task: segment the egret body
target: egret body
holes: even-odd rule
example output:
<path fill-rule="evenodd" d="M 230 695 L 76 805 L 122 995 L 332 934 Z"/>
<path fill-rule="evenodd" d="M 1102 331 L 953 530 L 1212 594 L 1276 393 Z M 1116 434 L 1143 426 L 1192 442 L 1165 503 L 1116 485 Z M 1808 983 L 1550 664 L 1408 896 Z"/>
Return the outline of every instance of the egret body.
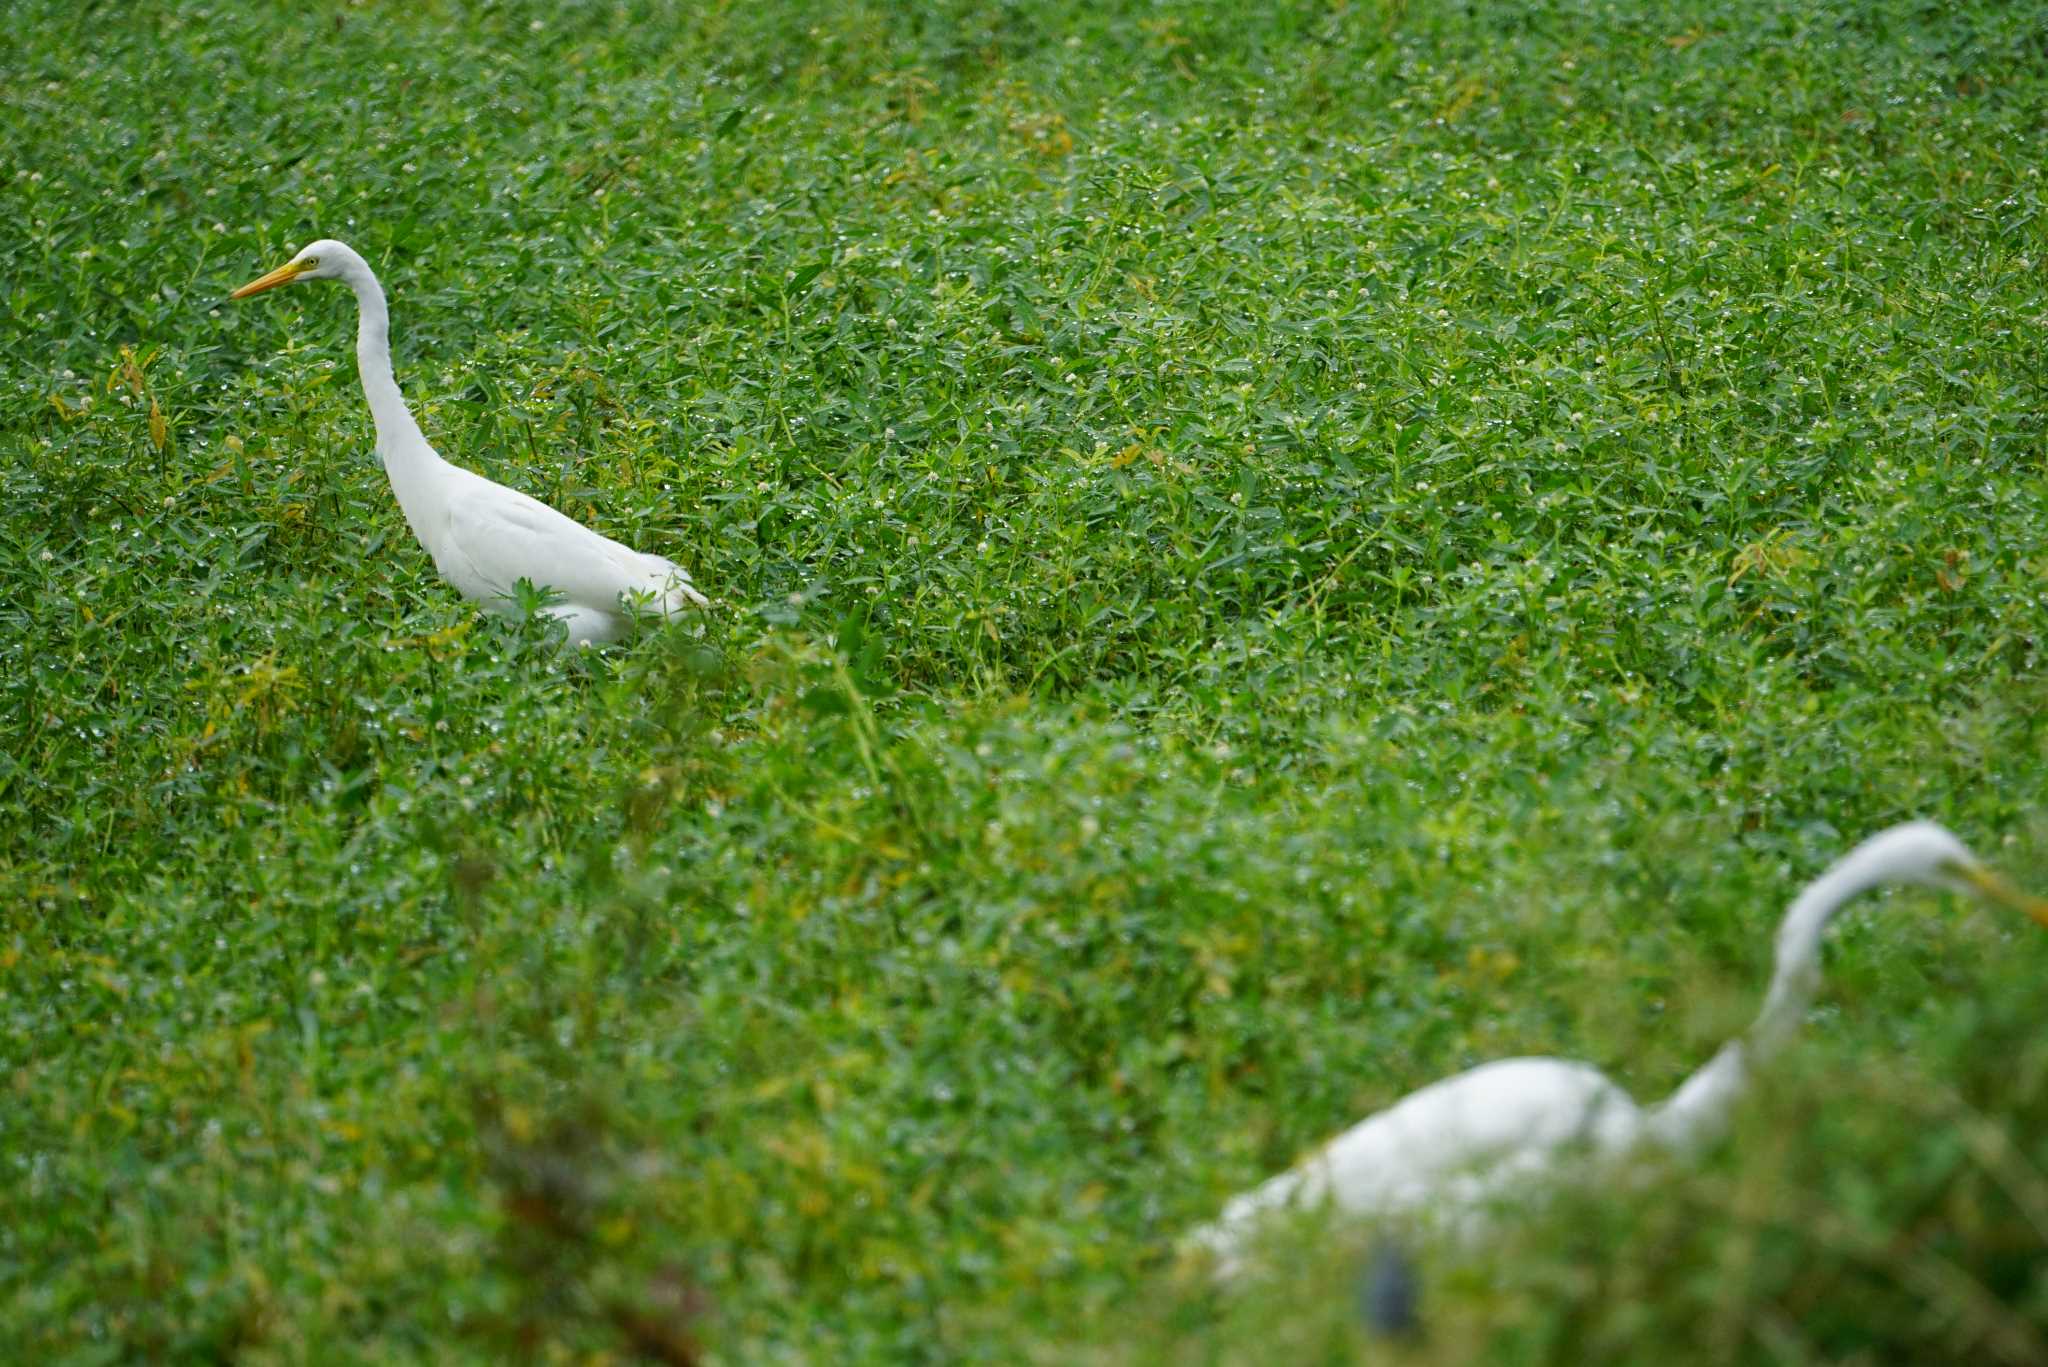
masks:
<path fill-rule="evenodd" d="M 364 259 L 344 243 L 323 239 L 308 245 L 284 265 L 232 292 L 235 300 L 299 281 L 334 279 L 353 289 L 359 309 L 357 352 L 360 379 L 375 423 L 376 447 L 408 525 L 443 577 L 464 596 L 502 613 L 512 609 L 519 579 L 557 595 L 544 611 L 564 622 L 571 644 L 611 641 L 624 632 L 637 612 L 665 618 L 706 603 L 681 567 L 661 556 L 638 552 L 601 535 L 531 497 L 444 460 L 427 441 L 402 398 L 391 365 L 388 312 L 380 284 Z"/>
<path fill-rule="evenodd" d="M 1914 822 L 1891 828 L 1863 842 L 1803 891 L 1785 914 L 1776 938 L 1774 973 L 1760 1014 L 1745 1033 L 1727 1044 L 1661 1104 L 1644 1109 L 1593 1066 L 1550 1058 L 1518 1058 L 1488 1063 L 1422 1088 L 1332 1139 L 1294 1168 L 1229 1201 L 1217 1220 L 1192 1232 L 1188 1243 L 1212 1253 L 1219 1278 L 1238 1274 L 1264 1220 L 1281 1209 L 1328 1206 L 1353 1215 L 1459 1219 L 1553 1171 L 1570 1156 L 1609 1162 L 1648 1145 L 1687 1155 L 1720 1136 L 1753 1068 L 1777 1051 L 1803 1016 L 1818 985 L 1821 935 L 1833 916 L 1857 895 L 1882 885 L 1903 883 L 1956 892 L 2012 907 L 2048 926 L 2048 902 L 2022 894 L 1981 864 L 1954 835 L 1934 823 Z"/>

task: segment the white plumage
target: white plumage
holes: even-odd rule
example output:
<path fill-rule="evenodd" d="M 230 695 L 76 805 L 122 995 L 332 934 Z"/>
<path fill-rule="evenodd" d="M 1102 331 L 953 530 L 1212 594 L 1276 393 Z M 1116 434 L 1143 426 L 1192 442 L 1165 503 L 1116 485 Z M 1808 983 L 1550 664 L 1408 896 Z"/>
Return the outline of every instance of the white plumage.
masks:
<path fill-rule="evenodd" d="M 1884 884 L 1907 883 L 1964 893 L 2013 907 L 2048 925 L 2048 903 L 2020 893 L 1979 863 L 1955 836 L 1931 822 L 1895 826 L 1863 842 L 1806 889 L 1788 910 L 1777 932 L 1775 972 L 1761 1013 L 1745 1035 L 1730 1042 L 1664 1102 L 1646 1110 L 1590 1065 L 1549 1058 L 1520 1058 L 1488 1063 L 1422 1088 L 1342 1133 L 1293 1168 L 1228 1202 L 1217 1220 L 1192 1232 L 1187 1243 L 1212 1255 L 1217 1276 L 1229 1279 L 1243 1270 L 1263 1224 L 1279 1210 L 1329 1207 L 1358 1216 L 1417 1218 L 1465 1232 L 1487 1203 L 1523 1188 L 1570 1160 L 1599 1164 L 1650 1144 L 1685 1155 L 1718 1137 L 1747 1081 L 1749 1066 L 1776 1051 L 1805 1012 L 1817 985 L 1821 934 L 1835 913 L 1858 894 Z"/>
<path fill-rule="evenodd" d="M 377 434 L 377 449 L 408 524 L 442 576 L 464 596 L 502 613 L 512 609 L 519 579 L 556 595 L 545 611 L 565 623 L 571 644 L 614 640 L 626 630 L 636 612 L 664 618 L 707 603 L 682 568 L 666 558 L 636 551 L 603 536 L 529 496 L 446 461 L 428 444 L 403 399 L 392 372 L 387 308 L 380 284 L 364 259 L 344 243 L 324 239 L 308 245 L 283 266 L 233 292 L 236 299 L 301 280 L 338 279 L 351 287 L 359 303 L 358 366 Z"/>

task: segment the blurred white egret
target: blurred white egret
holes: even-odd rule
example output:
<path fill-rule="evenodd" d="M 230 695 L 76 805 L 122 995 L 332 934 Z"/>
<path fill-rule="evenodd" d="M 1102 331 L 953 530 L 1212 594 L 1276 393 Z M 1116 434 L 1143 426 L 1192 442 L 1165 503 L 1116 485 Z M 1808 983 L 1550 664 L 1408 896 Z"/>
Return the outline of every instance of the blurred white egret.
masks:
<path fill-rule="evenodd" d="M 464 596 L 504 613 L 513 607 L 520 578 L 560 596 L 543 610 L 564 622 L 573 644 L 608 641 L 623 633 L 636 611 L 663 617 L 706 604 L 682 568 L 663 557 L 634 551 L 585 527 L 539 501 L 444 460 L 428 443 L 403 400 L 391 368 L 386 301 L 373 271 L 357 252 L 337 240 L 312 242 L 283 266 L 233 291 L 235 299 L 304 280 L 339 279 L 355 292 L 359 309 L 357 355 L 360 379 L 374 420 L 377 449 L 409 526 L 444 578 Z"/>
<path fill-rule="evenodd" d="M 1808 887 L 1791 905 L 1777 933 L 1774 973 L 1761 1012 L 1745 1034 L 1731 1041 L 1662 1103 L 1644 1110 L 1593 1066 L 1550 1058 L 1516 1058 L 1485 1064 L 1420 1089 L 1334 1138 L 1292 1169 L 1229 1201 L 1217 1220 L 1190 1233 L 1188 1244 L 1213 1254 L 1216 1275 L 1227 1279 L 1242 1270 L 1262 1222 L 1279 1209 L 1330 1206 L 1348 1214 L 1458 1220 L 1548 1173 L 1571 1155 L 1610 1161 L 1648 1144 L 1687 1155 L 1719 1136 L 1753 1066 L 1774 1054 L 1805 1013 L 1818 984 L 1821 935 L 1835 913 L 1860 893 L 1885 884 L 1906 883 L 1969 895 L 2017 909 L 2048 926 L 2048 902 L 2021 893 L 1980 863 L 1955 836 L 1932 822 L 1913 822 L 1890 828 L 1864 841 Z"/>

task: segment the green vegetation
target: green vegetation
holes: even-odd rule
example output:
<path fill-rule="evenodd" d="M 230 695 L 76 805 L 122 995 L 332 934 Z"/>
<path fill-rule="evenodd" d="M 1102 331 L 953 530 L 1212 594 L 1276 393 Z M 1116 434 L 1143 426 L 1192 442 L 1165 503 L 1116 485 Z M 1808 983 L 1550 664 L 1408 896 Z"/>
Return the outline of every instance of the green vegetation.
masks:
<path fill-rule="evenodd" d="M 1174 1268 L 1175 1236 L 1315 1141 L 1416 1084 L 1509 1052 L 1581 1056 L 1651 1098 L 1749 1017 L 1783 902 L 1852 838 L 1909 814 L 1938 817 L 2025 883 L 2045 884 L 2043 362 L 2048 15 L 2032 4 L 1158 3 L 346 4 L 24 3 L 0 32 L 0 907 L 0 1337 L 24 1360 L 448 1361 L 708 1353 L 718 1361 L 1311 1361 L 1359 1355 L 1350 1235 L 1236 1301 Z M 1467 1264 L 1438 1257 L 1423 1361 L 1640 1362 L 1643 1343 L 1726 1361 L 2040 1361 L 2048 1350 L 2048 936 L 1940 898 L 1879 899 L 1835 934 L 1823 1010 L 1711 1162 L 1530 1218 Z M 400 382 L 442 452 L 691 567 L 717 612 L 604 654 L 559 653 L 541 622 L 481 618 L 434 577 L 374 464 L 341 289 L 212 302 L 322 234 L 362 249 L 391 291 Z"/>

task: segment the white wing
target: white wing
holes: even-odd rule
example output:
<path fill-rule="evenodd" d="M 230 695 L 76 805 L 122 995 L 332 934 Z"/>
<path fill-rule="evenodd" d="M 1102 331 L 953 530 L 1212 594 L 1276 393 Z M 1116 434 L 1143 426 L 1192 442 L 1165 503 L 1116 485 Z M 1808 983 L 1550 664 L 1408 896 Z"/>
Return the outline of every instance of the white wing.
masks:
<path fill-rule="evenodd" d="M 1490 1063 L 1425 1087 L 1343 1132 L 1292 1169 L 1229 1201 L 1216 1221 L 1193 1232 L 1191 1241 L 1216 1255 L 1218 1276 L 1229 1278 L 1242 1270 L 1246 1249 L 1263 1220 L 1275 1210 L 1331 1205 L 1348 1214 L 1390 1216 L 1424 1209 L 1454 1227 L 1484 1203 L 1545 1172 L 1562 1151 L 1583 1143 L 1596 1155 L 1615 1154 L 1642 1132 L 1642 1115 L 1622 1090 L 1590 1066 L 1551 1059 L 1523 1058 Z"/>
<path fill-rule="evenodd" d="M 569 603 L 607 613 L 617 612 L 621 593 L 643 592 L 662 597 L 678 587 L 688 599 L 701 602 L 681 568 L 660 557 L 636 552 L 595 532 L 529 496 L 455 467 L 460 479 L 444 506 L 437 544 L 429 544 L 438 568 L 467 596 L 483 600 L 511 598 L 519 578 L 561 594 Z"/>

